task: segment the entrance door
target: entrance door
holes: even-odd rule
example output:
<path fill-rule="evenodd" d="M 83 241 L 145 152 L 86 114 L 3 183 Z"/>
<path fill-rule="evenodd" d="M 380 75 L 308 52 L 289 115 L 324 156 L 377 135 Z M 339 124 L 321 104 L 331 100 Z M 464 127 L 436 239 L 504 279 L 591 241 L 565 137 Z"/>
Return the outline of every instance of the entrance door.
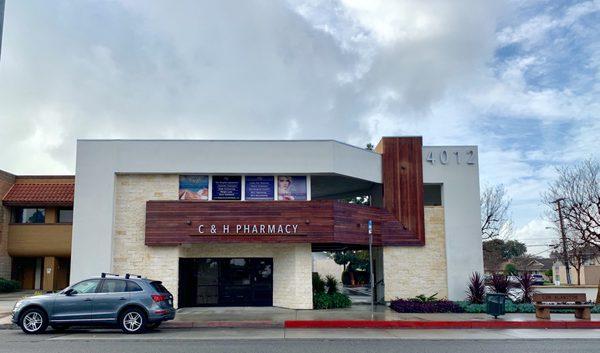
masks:
<path fill-rule="evenodd" d="M 272 281 L 273 265 L 273 260 L 269 258 L 200 258 L 198 259 L 180 259 L 179 300 L 181 307 L 192 306 L 271 306 L 273 285 Z"/>

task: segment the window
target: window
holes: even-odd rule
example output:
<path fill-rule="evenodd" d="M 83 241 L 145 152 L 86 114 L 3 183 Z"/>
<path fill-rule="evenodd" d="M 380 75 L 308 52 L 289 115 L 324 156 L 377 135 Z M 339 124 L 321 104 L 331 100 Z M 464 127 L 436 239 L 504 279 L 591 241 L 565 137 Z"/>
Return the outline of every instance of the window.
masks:
<path fill-rule="evenodd" d="M 101 280 L 95 279 L 93 280 L 87 280 L 76 284 L 72 287 L 70 288 L 73 290 L 72 294 L 80 294 L 95 293 L 97 287 L 100 281 Z"/>
<path fill-rule="evenodd" d="M 73 219 L 73 210 L 71 209 L 59 209 L 58 212 L 58 216 L 57 223 L 72 223 Z"/>
<path fill-rule="evenodd" d="M 13 215 L 13 223 L 45 223 L 45 208 L 15 208 Z"/>
<path fill-rule="evenodd" d="M 157 292 L 162 293 L 169 293 L 169 292 L 162 284 L 162 282 L 156 281 L 155 282 L 151 282 L 150 284 Z"/>
<path fill-rule="evenodd" d="M 442 184 L 424 184 L 424 206 L 442 206 Z"/>
<path fill-rule="evenodd" d="M 131 281 L 127 281 L 127 286 L 126 291 L 129 292 L 133 292 L 142 291 L 142 289 L 138 284 Z"/>
<path fill-rule="evenodd" d="M 126 292 L 126 282 L 123 280 L 111 279 L 107 279 L 103 282 L 101 290 L 98 292 L 103 293 Z"/>

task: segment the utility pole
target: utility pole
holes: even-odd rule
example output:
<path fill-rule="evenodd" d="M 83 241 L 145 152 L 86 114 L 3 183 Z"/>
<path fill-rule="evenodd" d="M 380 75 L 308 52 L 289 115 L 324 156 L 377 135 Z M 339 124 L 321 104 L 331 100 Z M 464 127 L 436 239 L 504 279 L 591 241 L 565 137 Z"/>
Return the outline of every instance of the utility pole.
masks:
<path fill-rule="evenodd" d="M 564 198 L 560 198 L 552 202 L 557 204 L 557 206 L 559 217 L 560 228 L 562 240 L 563 250 L 563 261 L 565 265 L 566 270 L 566 274 L 567 284 L 571 284 L 570 268 L 569 263 L 567 247 L 567 242 L 563 219 L 561 202 L 564 201 Z"/>

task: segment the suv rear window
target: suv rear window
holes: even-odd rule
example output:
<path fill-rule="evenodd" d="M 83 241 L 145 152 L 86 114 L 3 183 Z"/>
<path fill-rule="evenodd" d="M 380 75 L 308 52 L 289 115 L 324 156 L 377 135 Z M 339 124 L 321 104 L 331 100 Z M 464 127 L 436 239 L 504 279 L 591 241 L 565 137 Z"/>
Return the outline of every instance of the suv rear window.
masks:
<path fill-rule="evenodd" d="M 156 281 L 155 282 L 151 282 L 150 284 L 157 292 L 162 293 L 169 293 L 169 292 L 162 284 L 162 282 Z"/>

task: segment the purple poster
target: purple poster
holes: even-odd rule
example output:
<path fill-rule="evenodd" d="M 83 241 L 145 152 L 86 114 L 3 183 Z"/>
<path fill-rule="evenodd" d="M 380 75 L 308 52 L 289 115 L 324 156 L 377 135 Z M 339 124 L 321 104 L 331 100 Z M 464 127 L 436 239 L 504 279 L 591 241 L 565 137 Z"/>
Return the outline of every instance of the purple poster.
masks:
<path fill-rule="evenodd" d="M 212 200 L 241 200 L 241 176 L 212 176 Z"/>
<path fill-rule="evenodd" d="M 277 176 L 277 184 L 278 200 L 290 201 L 291 200 L 307 200 L 307 187 L 306 176 Z"/>
<path fill-rule="evenodd" d="M 245 200 L 274 200 L 274 176 L 245 176 Z"/>

